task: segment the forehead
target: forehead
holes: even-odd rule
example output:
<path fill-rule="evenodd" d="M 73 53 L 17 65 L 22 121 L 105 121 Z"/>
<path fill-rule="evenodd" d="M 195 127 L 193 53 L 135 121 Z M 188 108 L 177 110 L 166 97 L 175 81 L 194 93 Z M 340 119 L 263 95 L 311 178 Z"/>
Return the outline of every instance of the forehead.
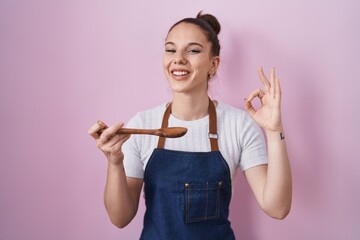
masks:
<path fill-rule="evenodd" d="M 166 41 L 173 42 L 176 44 L 179 43 L 194 42 L 198 42 L 202 44 L 206 45 L 206 43 L 209 43 L 205 34 L 202 29 L 198 26 L 194 24 L 188 23 L 181 23 L 177 25 L 168 33 L 166 40 Z"/>

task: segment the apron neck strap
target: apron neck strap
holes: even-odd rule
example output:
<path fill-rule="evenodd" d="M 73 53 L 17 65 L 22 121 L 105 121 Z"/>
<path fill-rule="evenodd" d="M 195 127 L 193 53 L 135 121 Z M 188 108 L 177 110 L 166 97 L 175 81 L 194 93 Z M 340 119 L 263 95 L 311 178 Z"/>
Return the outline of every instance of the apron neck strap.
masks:
<path fill-rule="evenodd" d="M 212 151 L 218 151 L 218 143 L 217 138 L 218 140 L 217 129 L 217 119 L 215 106 L 213 102 L 209 97 L 209 105 L 208 109 L 209 117 L 209 133 L 208 135 L 210 140 L 211 150 Z M 166 109 L 166 110 L 163 117 L 162 126 L 160 127 L 164 128 L 168 127 L 168 120 L 170 116 L 171 112 L 171 102 Z M 163 137 L 159 137 L 158 146 L 156 147 L 161 149 L 164 148 L 165 144 L 165 138 Z"/>
<path fill-rule="evenodd" d="M 163 117 L 162 124 L 161 128 L 164 128 L 168 127 L 168 120 L 170 116 L 171 112 L 171 104 L 172 106 L 171 102 L 166 109 L 166 110 Z M 165 144 L 165 137 L 159 137 L 158 144 L 157 148 L 163 149 Z"/>

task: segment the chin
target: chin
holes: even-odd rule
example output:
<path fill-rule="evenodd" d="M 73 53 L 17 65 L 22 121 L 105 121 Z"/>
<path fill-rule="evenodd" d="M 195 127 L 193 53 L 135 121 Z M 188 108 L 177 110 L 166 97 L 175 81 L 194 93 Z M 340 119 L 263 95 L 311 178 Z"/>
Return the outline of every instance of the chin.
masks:
<path fill-rule="evenodd" d="M 180 93 L 186 91 L 188 88 L 186 83 L 185 82 L 181 82 L 174 80 L 171 79 L 169 82 L 169 85 L 172 91 L 174 92 L 178 92 Z"/>
<path fill-rule="evenodd" d="M 186 89 L 181 88 L 177 88 L 171 87 L 171 91 L 174 93 L 186 93 L 187 92 Z"/>

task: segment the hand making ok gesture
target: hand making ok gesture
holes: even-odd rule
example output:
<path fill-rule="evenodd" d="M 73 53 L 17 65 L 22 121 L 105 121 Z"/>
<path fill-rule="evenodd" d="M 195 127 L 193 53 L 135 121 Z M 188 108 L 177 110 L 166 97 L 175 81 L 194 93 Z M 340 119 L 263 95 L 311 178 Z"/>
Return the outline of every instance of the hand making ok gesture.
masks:
<path fill-rule="evenodd" d="M 261 66 L 258 71 L 261 80 L 263 84 L 263 89 L 258 89 L 252 92 L 246 100 L 245 98 L 245 107 L 256 123 L 266 131 L 282 131 L 281 112 L 281 90 L 279 80 L 276 76 L 274 66 L 271 70 L 270 75 L 270 82 L 266 77 Z M 260 109 L 255 109 L 252 104 L 253 99 L 257 97 L 260 99 L 261 105 Z"/>

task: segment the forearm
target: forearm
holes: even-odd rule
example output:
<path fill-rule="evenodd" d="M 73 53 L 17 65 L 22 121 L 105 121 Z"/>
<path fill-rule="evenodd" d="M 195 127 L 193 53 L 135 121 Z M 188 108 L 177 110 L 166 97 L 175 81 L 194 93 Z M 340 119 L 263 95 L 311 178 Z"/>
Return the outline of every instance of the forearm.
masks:
<path fill-rule="evenodd" d="M 136 199 L 132 199 L 128 186 L 123 164 L 115 165 L 109 163 L 108 165 L 107 180 L 105 190 L 104 198 L 105 206 L 107 210 L 109 216 L 113 224 L 121 228 L 126 226 L 134 217 L 137 211 L 137 204 L 135 200 Z"/>
<path fill-rule="evenodd" d="M 282 219 L 287 215 L 290 210 L 291 206 L 292 192 L 292 181 L 291 170 L 286 147 L 285 139 L 281 139 L 279 132 L 266 131 L 267 142 L 268 146 L 268 165 L 266 181 L 264 188 L 263 199 L 265 208 L 271 216 Z"/>

